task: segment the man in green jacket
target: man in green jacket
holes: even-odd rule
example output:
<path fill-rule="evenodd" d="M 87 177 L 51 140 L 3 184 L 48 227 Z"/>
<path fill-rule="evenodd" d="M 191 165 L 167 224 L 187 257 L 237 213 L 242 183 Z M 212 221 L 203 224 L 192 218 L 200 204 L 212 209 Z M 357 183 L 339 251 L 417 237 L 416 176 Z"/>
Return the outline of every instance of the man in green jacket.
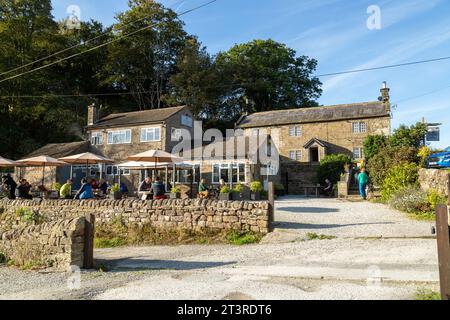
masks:
<path fill-rule="evenodd" d="M 366 192 L 366 188 L 368 183 L 369 178 L 366 172 L 365 168 L 362 168 L 360 174 L 358 175 L 359 189 L 360 194 L 363 199 L 366 200 L 367 198 Z"/>
<path fill-rule="evenodd" d="M 71 179 L 70 179 L 61 187 L 60 192 L 60 197 L 66 199 L 71 199 L 72 187 L 72 183 L 73 183 Z"/>

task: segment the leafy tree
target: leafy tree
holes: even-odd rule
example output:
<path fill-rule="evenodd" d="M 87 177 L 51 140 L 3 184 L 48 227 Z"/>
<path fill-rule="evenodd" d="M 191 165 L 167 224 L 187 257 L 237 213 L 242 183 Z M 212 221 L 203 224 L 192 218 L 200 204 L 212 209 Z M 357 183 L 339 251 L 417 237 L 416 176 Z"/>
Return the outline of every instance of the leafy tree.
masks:
<path fill-rule="evenodd" d="M 385 147 L 387 142 L 387 138 L 385 136 L 381 135 L 368 135 L 364 141 L 364 154 L 367 160 L 369 160 L 375 156 L 379 151 Z"/>
<path fill-rule="evenodd" d="M 319 183 L 323 183 L 328 178 L 333 184 L 337 183 L 340 179 L 341 174 L 345 173 L 345 165 L 351 163 L 351 159 L 349 156 L 342 154 L 332 154 L 327 156 L 321 160 L 317 172 L 317 178 Z"/>
<path fill-rule="evenodd" d="M 392 147 L 413 147 L 417 149 L 422 145 L 425 137 L 427 133 L 427 125 L 423 123 L 418 123 L 409 127 L 405 125 L 401 125 L 398 129 L 394 130 L 393 134 L 389 139 L 389 145 Z"/>
<path fill-rule="evenodd" d="M 392 196 L 396 192 L 406 187 L 411 186 L 417 186 L 418 182 L 418 173 L 419 167 L 414 163 L 403 163 L 397 165 L 393 167 L 388 171 L 386 176 L 383 182 L 381 195 L 384 201 L 388 201 Z"/>
<path fill-rule="evenodd" d="M 104 83 L 115 86 L 118 90 L 131 91 L 134 99 L 139 109 L 157 108 L 164 107 L 163 102 L 164 95 L 168 94 L 171 88 L 170 78 L 175 74 L 176 62 L 186 43 L 187 35 L 183 28 L 183 24 L 174 11 L 167 9 L 160 4 L 153 1 L 143 0 L 129 0 L 129 10 L 117 16 L 118 22 L 113 25 L 116 38 L 144 28 L 149 27 L 128 37 L 120 38 L 109 46 L 109 56 L 103 72 L 105 78 Z"/>
<path fill-rule="evenodd" d="M 228 89 L 223 101 L 223 117 L 235 119 L 244 112 L 255 112 L 302 107 L 318 106 L 315 101 L 321 94 L 321 83 L 318 78 L 311 76 L 317 67 L 317 61 L 306 56 L 296 56 L 296 52 L 283 44 L 270 40 L 255 40 L 248 43 L 236 45 L 228 51 L 219 53 L 216 59 L 217 68 L 224 78 L 223 85 Z"/>

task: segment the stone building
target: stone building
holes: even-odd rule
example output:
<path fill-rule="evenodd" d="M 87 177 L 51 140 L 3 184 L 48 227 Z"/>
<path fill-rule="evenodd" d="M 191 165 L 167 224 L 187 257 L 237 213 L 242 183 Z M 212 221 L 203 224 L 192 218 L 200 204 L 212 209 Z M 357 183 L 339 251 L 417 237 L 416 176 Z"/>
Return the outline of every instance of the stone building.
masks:
<path fill-rule="evenodd" d="M 299 193 L 302 185 L 316 183 L 315 177 L 318 164 L 327 154 L 346 154 L 357 160 L 364 159 L 363 148 L 364 139 L 369 135 L 378 134 L 388 136 L 391 131 L 391 114 L 389 90 L 384 82 L 379 101 L 316 107 L 264 112 L 241 116 L 236 124 L 236 128 L 242 129 L 247 137 L 260 135 L 263 131 L 267 136 L 268 148 L 276 148 L 279 155 L 280 169 L 273 178 L 277 182 L 283 183 L 290 193 Z"/>

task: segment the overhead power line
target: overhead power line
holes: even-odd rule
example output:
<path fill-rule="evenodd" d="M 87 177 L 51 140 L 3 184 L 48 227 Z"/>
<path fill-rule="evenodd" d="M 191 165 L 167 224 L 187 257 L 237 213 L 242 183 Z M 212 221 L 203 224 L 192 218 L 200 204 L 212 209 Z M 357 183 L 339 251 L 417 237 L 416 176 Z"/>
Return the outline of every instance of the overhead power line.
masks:
<path fill-rule="evenodd" d="M 126 34 L 120 36 L 112 40 L 106 42 L 102 44 L 88 49 L 82 52 L 77 53 L 58 60 L 33 69 L 16 75 L 0 80 L 0 83 L 2 83 L 34 72 L 45 69 L 51 66 L 70 59 L 106 46 L 133 35 L 143 31 L 151 28 L 155 26 L 155 23 Z M 219 0 L 213 0 L 206 3 L 185 11 L 179 14 L 178 16 L 182 16 L 200 9 L 218 1 Z"/>
<path fill-rule="evenodd" d="M 20 66 L 1 73 L 0 72 L 0 76 L 3 76 L 27 67 L 31 66 L 35 64 L 46 60 L 61 54 L 72 50 L 78 47 L 84 46 L 94 41 L 102 38 L 110 34 L 111 32 L 112 31 L 107 31 L 93 38 L 87 40 L 82 43 L 77 44 L 72 46 L 56 52 L 47 56 L 31 62 Z M 144 17 L 130 22 L 124 25 L 124 26 L 128 26 L 146 19 L 149 17 Z M 184 1 L 180 1 L 176 3 L 178 4 L 183 2 Z"/>
<path fill-rule="evenodd" d="M 330 73 L 318 75 L 315 77 L 324 77 L 340 75 L 347 74 L 363 72 L 370 71 L 385 69 L 391 68 L 395 68 L 405 66 L 421 64 L 425 63 L 441 61 L 446 60 L 450 60 L 450 56 L 445 57 L 437 58 L 432 59 L 417 61 L 410 62 L 398 64 L 388 65 L 376 67 L 360 69 Z"/>

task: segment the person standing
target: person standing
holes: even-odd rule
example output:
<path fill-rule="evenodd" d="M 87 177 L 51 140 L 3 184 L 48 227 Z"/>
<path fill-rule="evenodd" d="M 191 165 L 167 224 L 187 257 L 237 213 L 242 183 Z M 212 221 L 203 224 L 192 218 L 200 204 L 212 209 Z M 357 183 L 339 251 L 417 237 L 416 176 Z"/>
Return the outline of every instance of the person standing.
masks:
<path fill-rule="evenodd" d="M 9 199 L 13 200 L 16 199 L 16 194 L 15 196 L 17 185 L 17 184 L 13 179 L 9 173 L 3 177 L 3 183 L 8 187 L 9 195 Z"/>
<path fill-rule="evenodd" d="M 364 200 L 368 199 L 367 198 L 366 190 L 369 178 L 366 172 L 366 168 L 362 168 L 360 174 L 358 175 L 359 191 L 362 199 Z"/>

